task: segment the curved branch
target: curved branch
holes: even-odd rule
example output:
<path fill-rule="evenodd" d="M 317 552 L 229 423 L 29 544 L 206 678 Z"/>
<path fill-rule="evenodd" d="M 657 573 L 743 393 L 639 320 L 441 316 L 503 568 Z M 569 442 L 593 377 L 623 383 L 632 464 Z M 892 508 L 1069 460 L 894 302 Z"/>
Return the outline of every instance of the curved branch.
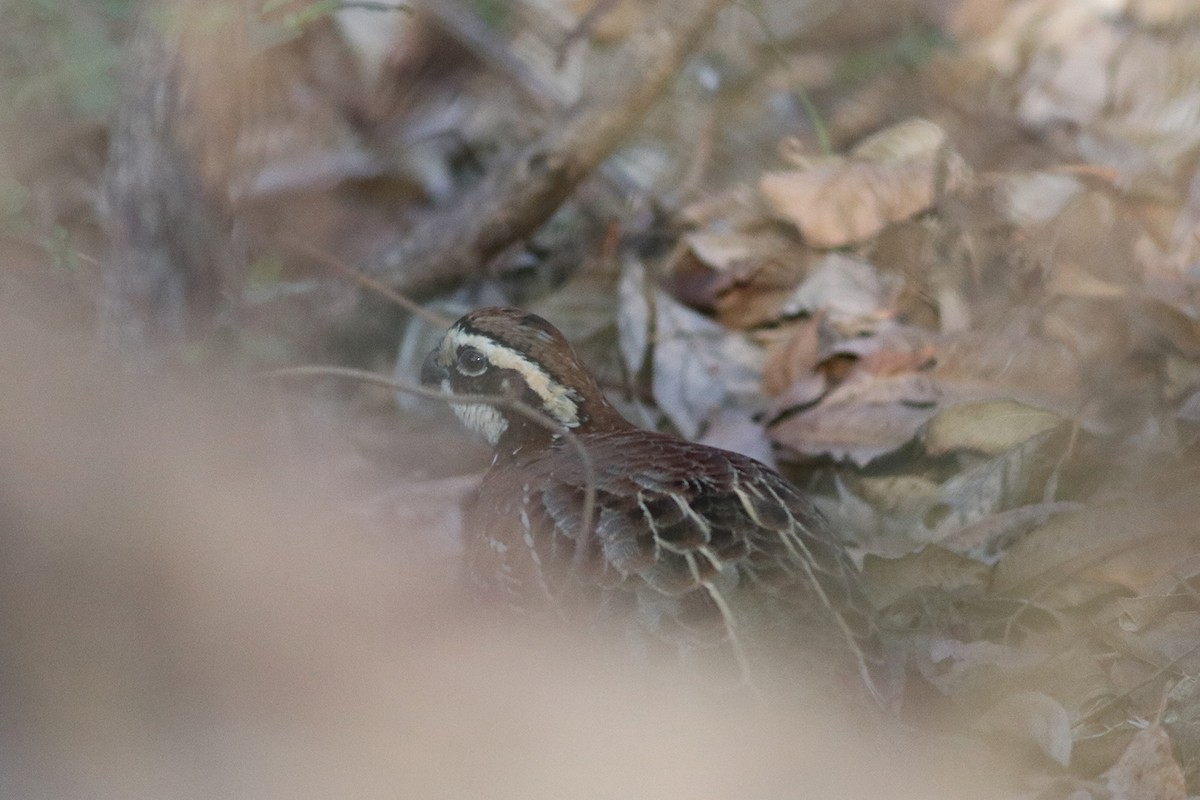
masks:
<path fill-rule="evenodd" d="M 401 245 L 380 257 L 370 268 L 394 288 L 405 291 L 474 274 L 494 255 L 527 236 L 547 220 L 577 185 L 590 174 L 642 118 L 713 23 L 717 14 L 731 0 L 662 0 L 642 31 L 634 35 L 615 57 L 620 71 L 586 93 L 581 102 L 552 120 L 543 135 L 498 167 L 493 176 L 465 194 L 453 208 L 431 214 L 418 221 Z"/>

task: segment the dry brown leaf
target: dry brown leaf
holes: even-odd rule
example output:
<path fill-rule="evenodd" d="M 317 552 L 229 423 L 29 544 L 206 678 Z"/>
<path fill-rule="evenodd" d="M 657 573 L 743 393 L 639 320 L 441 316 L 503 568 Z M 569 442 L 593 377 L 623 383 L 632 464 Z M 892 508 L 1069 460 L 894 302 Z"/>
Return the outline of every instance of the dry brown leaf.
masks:
<path fill-rule="evenodd" d="M 912 439 L 934 412 L 939 393 L 933 382 L 924 374 L 908 373 L 886 377 L 854 376 L 831 392 L 816 406 L 786 419 L 770 428 L 769 433 L 774 441 L 792 452 L 807 455 L 827 455 L 837 459 L 848 459 L 862 466 L 884 454 L 894 451 Z"/>
<path fill-rule="evenodd" d="M 1139 731 L 1134 737 L 1117 763 L 1105 774 L 1106 786 L 1112 794 L 1113 800 L 1185 800 L 1187 793 L 1183 773 L 1173 756 L 1171 740 L 1162 727 L 1156 724 Z"/>
<path fill-rule="evenodd" d="M 1030 406 L 1048 409 L 1070 415 L 1075 413 L 1082 401 L 1082 376 L 1079 361 L 1067 346 L 1033 333 L 1033 321 L 1014 312 L 1004 328 L 968 332 L 949 339 L 940 347 L 937 362 L 932 374 L 947 401 L 961 401 L 1009 398 Z"/>
<path fill-rule="evenodd" d="M 1070 763 L 1072 748 L 1071 724 L 1066 709 L 1056 700 L 1041 692 L 1029 691 L 1007 696 L 978 720 L 975 727 L 984 733 L 1000 733 L 1032 741 L 1047 756 L 1065 767 Z"/>
<path fill-rule="evenodd" d="M 1049 660 L 1047 654 L 1027 647 L 1021 648 L 984 641 L 965 642 L 955 639 L 937 638 L 930 644 L 927 663 L 918 662 L 917 666 L 923 670 L 926 678 L 943 692 L 950 695 L 966 694 L 981 683 L 994 684 L 997 670 L 1003 673 L 1023 671 L 1042 666 Z"/>
<path fill-rule="evenodd" d="M 730 270 L 752 259 L 761 259 L 763 235 L 737 232 L 709 232 L 699 231 L 686 234 L 683 238 L 683 242 L 703 264 L 715 270 L 724 271 Z"/>
<path fill-rule="evenodd" d="M 932 535 L 946 548 L 958 553 L 968 554 L 974 559 L 987 564 L 994 564 L 1007 546 L 1032 528 L 1044 523 L 1055 514 L 1076 513 L 1084 508 L 1083 504 L 1067 502 L 1047 502 L 1021 506 L 1003 511 L 996 511 L 979 516 L 962 512 L 956 517 L 947 517 L 951 522 L 942 524 Z M 971 508 L 986 507 L 986 503 L 977 501 L 971 503 Z M 948 497 L 948 505 L 953 506 L 954 497 Z"/>
<path fill-rule="evenodd" d="M 985 565 L 937 546 L 928 546 L 898 558 L 867 557 L 863 568 L 867 590 L 871 601 L 878 608 L 885 609 L 912 592 L 934 587 L 949 594 L 969 589 L 983 590 L 986 586 L 989 569 Z"/>
<path fill-rule="evenodd" d="M 1195 521 L 1200 515 L 1195 498 L 1188 493 L 1168 500 L 1161 498 L 1139 502 L 1122 501 L 1094 502 L 1082 513 L 1055 517 L 1014 545 L 997 565 L 993 577 L 993 587 L 997 592 L 1029 594 L 1054 585 L 1063 586 L 1065 580 L 1122 587 L 1140 594 L 1146 586 L 1170 573 L 1196 551 Z"/>
<path fill-rule="evenodd" d="M 854 161 L 836 165 L 827 165 L 799 171 L 765 173 L 760 180 L 760 190 L 779 216 L 795 224 L 806 242 L 818 248 L 837 248 L 866 240 L 879 233 L 889 223 L 907 219 L 928 208 L 933 198 L 934 167 L 932 163 L 905 163 L 890 165 Z"/>
<path fill-rule="evenodd" d="M 1162 714 L 1162 723 L 1176 746 L 1189 781 L 1195 781 L 1200 770 L 1200 678 L 1193 676 L 1178 681 L 1167 694 L 1166 706 Z"/>
<path fill-rule="evenodd" d="M 822 311 L 811 317 L 788 326 L 786 335 L 768 346 L 763 371 L 762 389 L 769 398 L 778 396 L 803 376 L 812 373 L 818 361 L 818 353 L 820 344 L 819 329 L 824 316 Z"/>
<path fill-rule="evenodd" d="M 874 266 L 862 260 L 840 253 L 827 254 L 791 295 L 781 309 L 784 314 L 812 313 L 824 309 L 832 322 L 845 325 L 857 320 L 885 316 L 884 305 L 890 293 L 888 283 Z"/>
<path fill-rule="evenodd" d="M 1143 25 L 1148 27 L 1178 25 L 1200 19 L 1200 6 L 1189 0 L 1129 0 L 1127 7 L 1127 13 Z"/>
<path fill-rule="evenodd" d="M 1076 176 L 1050 172 L 1034 172 L 1030 173 L 1012 173 L 1002 176 L 998 181 L 996 203 L 999 211 L 1004 218 L 1016 225 L 1021 226 L 1048 222 L 1058 215 L 1064 206 L 1084 190 L 1083 182 Z"/>
<path fill-rule="evenodd" d="M 1036 48 L 1024 78 L 1024 83 L 1017 109 L 1019 116 L 1030 126 L 1041 127 L 1058 122 L 1069 122 L 1084 126 L 1094 121 L 1109 100 L 1109 61 L 1122 41 L 1116 30 L 1098 20 L 1099 12 L 1069 14 L 1065 12 L 1050 16 L 1027 36 Z"/>
<path fill-rule="evenodd" d="M 880 376 L 891 375 L 918 370 L 931 363 L 935 355 L 936 351 L 932 344 L 928 344 L 917 350 L 900 351 L 887 349 L 878 349 L 863 356 L 858 363 L 858 369 L 869 374 Z"/>
<path fill-rule="evenodd" d="M 1151 624 L 1136 632 L 1127 631 L 1121 625 L 1111 625 L 1104 628 L 1105 640 L 1119 652 L 1139 665 L 1149 665 L 1161 669 L 1170 669 L 1172 673 L 1195 674 L 1200 666 L 1200 611 L 1174 611 L 1163 615 Z"/>
<path fill-rule="evenodd" d="M 641 370 L 647 355 L 651 357 L 653 395 L 658 406 L 685 437 L 695 439 L 720 409 L 758 400 L 763 351 L 748 341 L 744 334 L 730 331 L 678 302 L 659 288 L 646 289 L 644 266 L 640 262 L 632 261 L 627 265 L 618 287 L 619 298 L 618 331 L 621 351 L 627 368 L 635 374 Z M 649 339 L 651 319 L 654 325 L 653 340 Z"/>
<path fill-rule="evenodd" d="M 991 456 L 997 455 L 1063 423 L 1065 418 L 1054 413 L 1003 398 L 997 400 L 961 403 L 942 408 L 930 421 L 924 436 L 926 450 L 934 455 L 941 455 L 959 449 L 973 450 Z"/>
<path fill-rule="evenodd" d="M 764 173 L 758 187 L 768 202 L 780 217 L 796 225 L 806 242 L 819 248 L 836 248 L 863 241 L 877 234 L 889 224 L 910 218 L 930 207 L 946 140 L 945 132 L 927 120 L 913 119 L 896 125 L 865 139 L 846 161 L 826 160 L 801 170 Z M 952 173 L 961 174 L 966 166 L 956 154 L 948 153 Z"/>

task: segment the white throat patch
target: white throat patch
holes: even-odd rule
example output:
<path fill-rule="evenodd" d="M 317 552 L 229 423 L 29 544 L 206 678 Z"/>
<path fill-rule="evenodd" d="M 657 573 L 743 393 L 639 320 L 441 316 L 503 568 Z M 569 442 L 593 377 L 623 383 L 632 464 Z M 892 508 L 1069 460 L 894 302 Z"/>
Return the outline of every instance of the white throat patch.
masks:
<path fill-rule="evenodd" d="M 539 365 L 509 348 L 501 346 L 484 336 L 457 331 L 453 339 L 453 346 L 470 346 L 480 351 L 497 368 L 510 369 L 519 373 L 533 392 L 540 398 L 542 407 L 546 413 L 566 428 L 579 426 L 578 401 L 569 388 L 556 381 Z M 465 425 L 488 436 L 487 430 L 496 429 L 497 441 L 507 425 L 496 409 L 486 406 L 455 406 L 455 412 Z M 483 416 L 488 416 L 489 422 L 480 422 Z"/>
<path fill-rule="evenodd" d="M 493 446 L 497 445 L 503 433 L 507 430 L 508 424 L 506 419 L 497 408 L 484 404 L 462 404 L 450 403 L 450 407 L 456 416 L 465 427 L 482 435 L 489 444 Z M 441 388 L 444 393 L 452 394 L 450 380 L 442 380 Z"/>

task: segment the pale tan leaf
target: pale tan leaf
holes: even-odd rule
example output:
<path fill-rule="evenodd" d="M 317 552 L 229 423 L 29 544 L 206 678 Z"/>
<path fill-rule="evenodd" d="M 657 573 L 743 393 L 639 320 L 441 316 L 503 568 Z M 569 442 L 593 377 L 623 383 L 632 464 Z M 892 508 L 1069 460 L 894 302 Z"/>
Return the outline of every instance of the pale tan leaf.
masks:
<path fill-rule="evenodd" d="M 726 233 L 704 232 L 693 232 L 684 236 L 683 240 L 701 262 L 713 269 L 725 271 L 762 254 L 761 242 L 762 237 L 754 234 L 731 232 Z"/>
<path fill-rule="evenodd" d="M 1167 695 L 1165 708 L 1162 714 L 1162 723 L 1179 752 L 1189 780 L 1195 780 L 1200 767 L 1200 677 L 1193 675 L 1182 679 L 1173 686 Z"/>
<path fill-rule="evenodd" d="M 1105 775 L 1106 786 L 1112 794 L 1113 800 L 1185 800 L 1187 793 L 1183 773 L 1174 757 L 1170 738 L 1160 725 L 1153 725 L 1137 732 L 1118 761 Z"/>
<path fill-rule="evenodd" d="M 972 450 L 988 455 L 997 455 L 1035 436 L 1058 426 L 1065 421 L 1060 415 L 1004 398 L 996 400 L 960 403 L 943 408 L 930 421 L 924 436 L 926 448 L 931 454 L 938 455 L 961 449 Z"/>
<path fill-rule="evenodd" d="M 823 309 L 834 323 L 881 315 L 883 305 L 889 293 L 887 283 L 874 266 L 862 260 L 839 253 L 830 253 L 824 257 L 811 273 L 795 290 L 782 307 L 782 313 L 790 315 L 805 312 L 813 313 Z"/>
<path fill-rule="evenodd" d="M 771 398 L 779 395 L 803 376 L 812 372 L 817 363 L 820 343 L 819 330 L 824 314 L 821 312 L 807 319 L 801 320 L 788 326 L 784 335 L 768 346 L 763 369 L 762 391 Z"/>
<path fill-rule="evenodd" d="M 973 517 L 957 525 L 942 524 L 932 535 L 943 546 L 955 552 L 969 554 L 972 558 L 988 564 L 995 563 L 1008 545 L 1033 528 L 1044 523 L 1054 515 L 1079 512 L 1084 508 L 1083 504 L 1070 502 L 1047 502 L 1027 505 L 987 514 L 980 517 L 964 513 L 963 517 Z"/>
<path fill-rule="evenodd" d="M 986 733 L 1000 733 L 1032 741 L 1046 755 L 1063 766 L 1070 764 L 1072 749 L 1071 724 L 1067 712 L 1058 701 L 1041 692 L 1029 691 L 1007 696 L 976 722 L 976 729 Z"/>
<path fill-rule="evenodd" d="M 760 190 L 779 216 L 795 224 L 806 242 L 819 248 L 836 248 L 863 241 L 879 233 L 889 223 L 910 218 L 928 208 L 933 198 L 934 166 L 932 162 L 917 162 L 889 165 L 851 161 L 837 166 L 827 165 L 801 171 L 765 173 L 760 180 Z"/>
<path fill-rule="evenodd" d="M 884 609 L 913 592 L 933 587 L 948 594 L 970 589 L 981 590 L 986 586 L 989 570 L 985 565 L 937 546 L 928 546 L 895 559 L 868 556 L 864 564 L 864 583 L 872 604 L 879 608 Z"/>
<path fill-rule="evenodd" d="M 1128 13 L 1143 25 L 1149 27 L 1163 27 L 1173 25 L 1180 25 L 1200 19 L 1200 6 L 1190 0 L 1129 0 L 1127 7 Z"/>
<path fill-rule="evenodd" d="M 1010 173 L 999 179 L 996 201 L 1000 213 L 1013 224 L 1020 226 L 1048 222 L 1058 215 L 1064 206 L 1084 190 L 1083 182 L 1077 176 L 1046 172 Z"/>
<path fill-rule="evenodd" d="M 994 684 L 997 673 L 1015 673 L 1041 667 L 1049 660 L 1047 654 L 1027 647 L 1021 648 L 984 641 L 964 642 L 956 639 L 936 638 L 929 645 L 928 662 L 918 661 L 916 665 L 930 683 L 947 695 L 967 695 L 982 684 Z"/>
<path fill-rule="evenodd" d="M 1168 574 L 1195 552 L 1195 543 L 1188 534 L 1200 514 L 1194 496 L 1185 495 L 1168 502 L 1095 502 L 1082 513 L 1057 516 L 1015 544 L 997 564 L 993 576 L 993 590 L 1005 593 L 1028 593 L 1063 582 L 1065 578 L 1124 587 L 1135 592 Z"/>
<path fill-rule="evenodd" d="M 930 207 L 942 158 L 947 164 L 944 173 L 957 182 L 968 170 L 958 155 L 946 149 L 947 135 L 938 125 L 923 119 L 910 119 L 879 132 L 864 140 L 846 160 L 828 159 L 799 170 L 766 173 L 760 178 L 759 189 L 777 215 L 795 225 L 807 243 L 819 248 L 835 248 L 869 239 L 889 224 L 911 218 Z"/>
<path fill-rule="evenodd" d="M 1033 333 L 1034 320 L 1015 312 L 1003 328 L 968 332 L 951 338 L 939 348 L 937 363 L 931 373 L 947 402 L 1007 398 L 1029 405 L 1073 415 L 1082 403 L 1082 373 L 1078 359 L 1068 346 Z"/>
<path fill-rule="evenodd" d="M 870 135 L 857 144 L 851 153 L 851 157 L 858 160 L 882 163 L 892 163 L 935 158 L 948 141 L 945 131 L 934 122 L 921 118 L 913 118 L 903 121 Z"/>
<path fill-rule="evenodd" d="M 932 416 L 938 395 L 936 387 L 923 373 L 909 373 L 894 376 L 876 377 L 860 375 L 846 381 L 828 395 L 816 406 L 790 417 L 771 427 L 769 433 L 774 441 L 793 452 L 808 455 L 826 455 L 864 465 L 883 454 L 894 451 L 912 439 L 923 424 Z"/>

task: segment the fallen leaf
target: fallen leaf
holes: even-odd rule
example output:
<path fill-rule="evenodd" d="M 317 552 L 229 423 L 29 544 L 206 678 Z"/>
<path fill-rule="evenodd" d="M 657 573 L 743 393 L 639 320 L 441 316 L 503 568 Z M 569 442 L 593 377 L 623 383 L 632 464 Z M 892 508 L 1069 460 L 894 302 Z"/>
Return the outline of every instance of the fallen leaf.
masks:
<path fill-rule="evenodd" d="M 945 151 L 946 135 L 937 125 L 925 120 L 915 119 L 903 122 L 869 137 L 845 160 L 825 160 L 805 169 L 764 173 L 759 182 L 759 189 L 777 215 L 795 225 L 807 243 L 820 248 L 836 248 L 863 241 L 879 233 L 888 224 L 908 219 L 929 208 L 933 201 L 940 159 L 945 158 L 951 165 L 945 172 L 960 175 L 966 171 L 965 163 L 955 153 Z"/>
<path fill-rule="evenodd" d="M 715 270 L 728 271 L 753 259 L 763 257 L 761 238 L 758 234 L 735 232 L 712 232 L 700 231 L 686 234 L 683 238 L 683 242 L 701 262 Z"/>
<path fill-rule="evenodd" d="M 1016 672 L 1040 666 L 1048 661 L 1048 654 L 1026 647 L 1017 647 L 985 641 L 964 642 L 956 639 L 936 638 L 929 644 L 928 663 L 916 662 L 928 681 L 948 695 L 965 694 L 972 684 L 985 683 L 994 684 L 997 669 L 1000 673 Z"/>
<path fill-rule="evenodd" d="M 775 466 L 775 456 L 769 439 L 762 425 L 753 419 L 752 414 L 740 409 L 723 409 L 716 412 L 709 421 L 703 435 L 699 440 L 702 444 L 743 454 L 771 466 Z"/>
<path fill-rule="evenodd" d="M 778 215 L 796 225 L 805 241 L 814 247 L 832 249 L 864 241 L 879 233 L 889 223 L 910 218 L 928 208 L 933 198 L 933 164 L 911 163 L 885 166 L 868 162 L 848 162 L 843 164 L 822 166 L 800 171 L 765 173 L 760 180 L 760 190 Z"/>
<path fill-rule="evenodd" d="M 945 339 L 938 349 L 937 362 L 930 374 L 947 402 L 1008 398 L 1029 406 L 1051 410 L 1066 415 L 1073 415 L 1082 403 L 1083 380 L 1079 360 L 1067 346 L 1039 335 L 1033 331 L 1034 321 L 1027 315 L 1012 313 L 1004 326 L 997 329 L 972 331 Z"/>
<path fill-rule="evenodd" d="M 1048 222 L 1057 216 L 1068 202 L 1084 191 L 1084 184 L 1077 176 L 1049 172 L 1010 173 L 1000 177 L 997 186 L 996 203 L 999 213 L 1014 225 L 1023 226 Z"/>
<path fill-rule="evenodd" d="M 1151 725 L 1136 734 L 1116 764 L 1104 774 L 1106 785 L 1115 800 L 1185 800 L 1187 793 L 1183 774 L 1172 753 L 1172 743 L 1165 730 L 1160 725 Z"/>
<path fill-rule="evenodd" d="M 1067 712 L 1058 701 L 1041 692 L 1029 691 L 1007 696 L 978 720 L 975 727 L 983 733 L 1001 733 L 1031 741 L 1046 755 L 1063 766 L 1069 765 L 1072 751 L 1071 723 Z"/>
<path fill-rule="evenodd" d="M 817 363 L 820 344 L 820 328 L 824 315 L 822 311 L 809 318 L 788 325 L 785 334 L 768 346 L 764 363 L 762 387 L 765 394 L 770 397 L 778 396 L 803 376 L 811 374 Z"/>
<path fill-rule="evenodd" d="M 1178 681 L 1167 694 L 1166 706 L 1162 714 L 1162 724 L 1176 747 L 1186 771 L 1185 775 L 1190 780 L 1195 780 L 1197 772 L 1200 768 L 1200 761 L 1197 757 L 1200 753 L 1200 678 L 1189 676 Z"/>
<path fill-rule="evenodd" d="M 865 261 L 839 253 L 830 253 L 819 262 L 811 273 L 795 290 L 782 306 L 781 313 L 788 315 L 824 310 L 832 322 L 836 323 L 882 315 L 884 304 L 890 292 L 885 281 L 876 268 Z"/>
<path fill-rule="evenodd" d="M 932 587 L 948 593 L 954 593 L 969 589 L 981 591 L 987 586 L 988 568 L 983 564 L 936 546 L 929 546 L 897 558 L 866 557 L 864 564 L 864 583 L 873 606 L 884 610 L 911 593 Z"/>
<path fill-rule="evenodd" d="M 853 376 L 831 392 L 815 406 L 785 419 L 768 429 L 773 441 L 794 453 L 806 455 L 827 455 L 837 459 L 848 459 L 861 466 L 880 456 L 894 451 L 913 439 L 919 429 L 933 415 L 938 397 L 937 386 L 922 373 L 907 373 L 894 376 L 875 377 L 863 375 Z"/>
<path fill-rule="evenodd" d="M 652 388 L 656 403 L 685 438 L 696 438 L 717 410 L 737 396 L 756 402 L 759 390 L 763 352 L 741 334 L 728 331 L 720 325 L 675 301 L 664 292 L 655 291 L 655 328 Z"/>
<path fill-rule="evenodd" d="M 961 403 L 942 408 L 930 421 L 924 435 L 926 450 L 934 455 L 941 455 L 956 450 L 973 450 L 986 455 L 995 456 L 1044 432 L 1056 428 L 1066 420 L 1060 415 L 1004 398 L 995 400 Z"/>
<path fill-rule="evenodd" d="M 1003 593 L 1027 594 L 1052 587 L 1062 589 L 1066 578 L 1079 583 L 1091 582 L 1122 588 L 1137 594 L 1146 586 L 1168 574 L 1195 552 L 1194 521 L 1200 515 L 1193 497 L 1185 495 L 1170 503 L 1158 498 L 1137 503 L 1125 499 L 1106 502 L 1094 501 L 1082 513 L 1056 516 L 1013 545 L 995 567 L 992 590 Z"/>

